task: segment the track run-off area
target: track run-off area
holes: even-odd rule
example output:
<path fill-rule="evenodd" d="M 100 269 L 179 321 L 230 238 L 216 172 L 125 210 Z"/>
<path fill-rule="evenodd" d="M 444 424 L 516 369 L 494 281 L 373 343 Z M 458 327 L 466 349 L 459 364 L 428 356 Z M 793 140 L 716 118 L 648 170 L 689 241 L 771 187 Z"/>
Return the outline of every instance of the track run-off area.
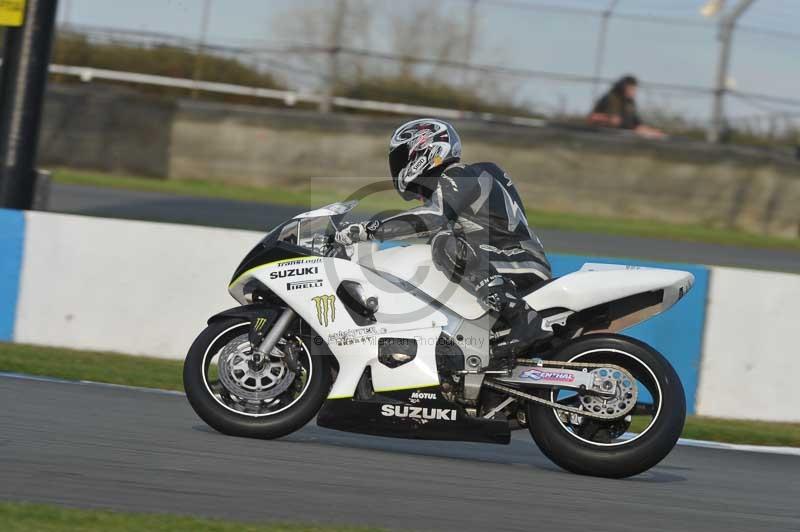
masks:
<path fill-rule="evenodd" d="M 49 210 L 63 213 L 116 218 L 187 224 L 236 229 L 245 229 L 265 232 L 287 219 L 310 208 L 297 206 L 277 205 L 222 199 L 180 196 L 161 193 L 53 183 Z M 548 251 L 584 255 L 609 256 L 671 262 L 680 262 L 800 273 L 800 249 L 762 249 L 740 246 L 579 232 L 566 230 L 534 228 L 542 239 Z"/>
<path fill-rule="evenodd" d="M 526 431 L 516 431 L 510 446 L 389 439 L 328 431 L 312 423 L 291 436 L 273 441 L 232 438 L 214 432 L 195 416 L 182 394 L 111 386 L 0 376 L 0 472 L 0 499 L 141 512 L 161 512 L 260 522 L 287 521 L 379 526 L 394 530 L 511 531 L 535 530 L 702 531 L 800 530 L 800 456 L 678 446 L 661 464 L 644 474 L 624 481 L 575 476 L 559 469 L 540 454 Z"/>

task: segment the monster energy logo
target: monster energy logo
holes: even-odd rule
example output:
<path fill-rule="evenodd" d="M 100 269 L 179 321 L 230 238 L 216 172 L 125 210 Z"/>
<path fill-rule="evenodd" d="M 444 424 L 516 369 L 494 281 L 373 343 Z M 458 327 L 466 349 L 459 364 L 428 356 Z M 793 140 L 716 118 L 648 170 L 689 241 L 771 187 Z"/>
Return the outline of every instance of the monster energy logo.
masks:
<path fill-rule="evenodd" d="M 335 321 L 336 314 L 335 313 L 335 295 L 323 295 L 314 297 L 312 299 L 316 306 L 317 317 L 320 324 L 326 327 L 331 323 Z"/>
<path fill-rule="evenodd" d="M 267 321 L 265 318 L 261 317 L 258 317 L 255 322 L 254 327 L 256 331 L 260 331 L 263 328 Z"/>

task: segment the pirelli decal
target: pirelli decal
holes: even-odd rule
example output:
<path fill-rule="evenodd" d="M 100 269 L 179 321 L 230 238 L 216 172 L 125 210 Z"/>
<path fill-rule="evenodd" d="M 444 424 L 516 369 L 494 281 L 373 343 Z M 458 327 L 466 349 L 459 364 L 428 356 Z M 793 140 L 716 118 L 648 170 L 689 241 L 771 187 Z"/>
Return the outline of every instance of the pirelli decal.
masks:
<path fill-rule="evenodd" d="M 336 299 L 334 295 L 322 295 L 311 298 L 315 304 L 317 317 L 320 325 L 327 327 L 334 322 L 336 317 L 335 304 Z"/>

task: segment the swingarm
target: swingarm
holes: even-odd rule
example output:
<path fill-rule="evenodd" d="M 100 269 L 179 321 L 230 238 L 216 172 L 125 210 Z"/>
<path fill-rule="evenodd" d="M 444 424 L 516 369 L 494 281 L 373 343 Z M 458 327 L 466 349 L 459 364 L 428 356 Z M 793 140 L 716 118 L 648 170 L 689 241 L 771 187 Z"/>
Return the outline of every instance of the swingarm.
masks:
<path fill-rule="evenodd" d="M 634 408 L 637 398 L 637 389 L 634 377 L 624 368 L 609 364 L 578 363 L 547 361 L 536 359 L 520 359 L 517 366 L 508 374 L 484 381 L 484 386 L 506 394 L 517 399 L 542 404 L 563 411 L 599 419 L 609 419 L 626 415 Z M 567 401 L 552 401 L 527 392 L 531 388 L 538 388 L 574 390 L 576 394 Z"/>

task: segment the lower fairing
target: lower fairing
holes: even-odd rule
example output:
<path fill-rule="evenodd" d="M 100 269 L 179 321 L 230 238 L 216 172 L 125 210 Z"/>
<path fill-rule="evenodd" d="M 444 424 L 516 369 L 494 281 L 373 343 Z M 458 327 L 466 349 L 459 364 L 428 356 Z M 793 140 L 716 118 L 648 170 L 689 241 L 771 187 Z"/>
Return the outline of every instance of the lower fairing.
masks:
<path fill-rule="evenodd" d="M 506 444 L 510 443 L 510 427 L 507 421 L 472 417 L 467 414 L 462 407 L 443 398 L 437 386 L 418 389 L 405 390 L 376 394 L 368 399 L 344 398 L 326 400 L 318 414 L 317 423 L 321 427 L 349 432 L 408 439 L 440 440 Z"/>

